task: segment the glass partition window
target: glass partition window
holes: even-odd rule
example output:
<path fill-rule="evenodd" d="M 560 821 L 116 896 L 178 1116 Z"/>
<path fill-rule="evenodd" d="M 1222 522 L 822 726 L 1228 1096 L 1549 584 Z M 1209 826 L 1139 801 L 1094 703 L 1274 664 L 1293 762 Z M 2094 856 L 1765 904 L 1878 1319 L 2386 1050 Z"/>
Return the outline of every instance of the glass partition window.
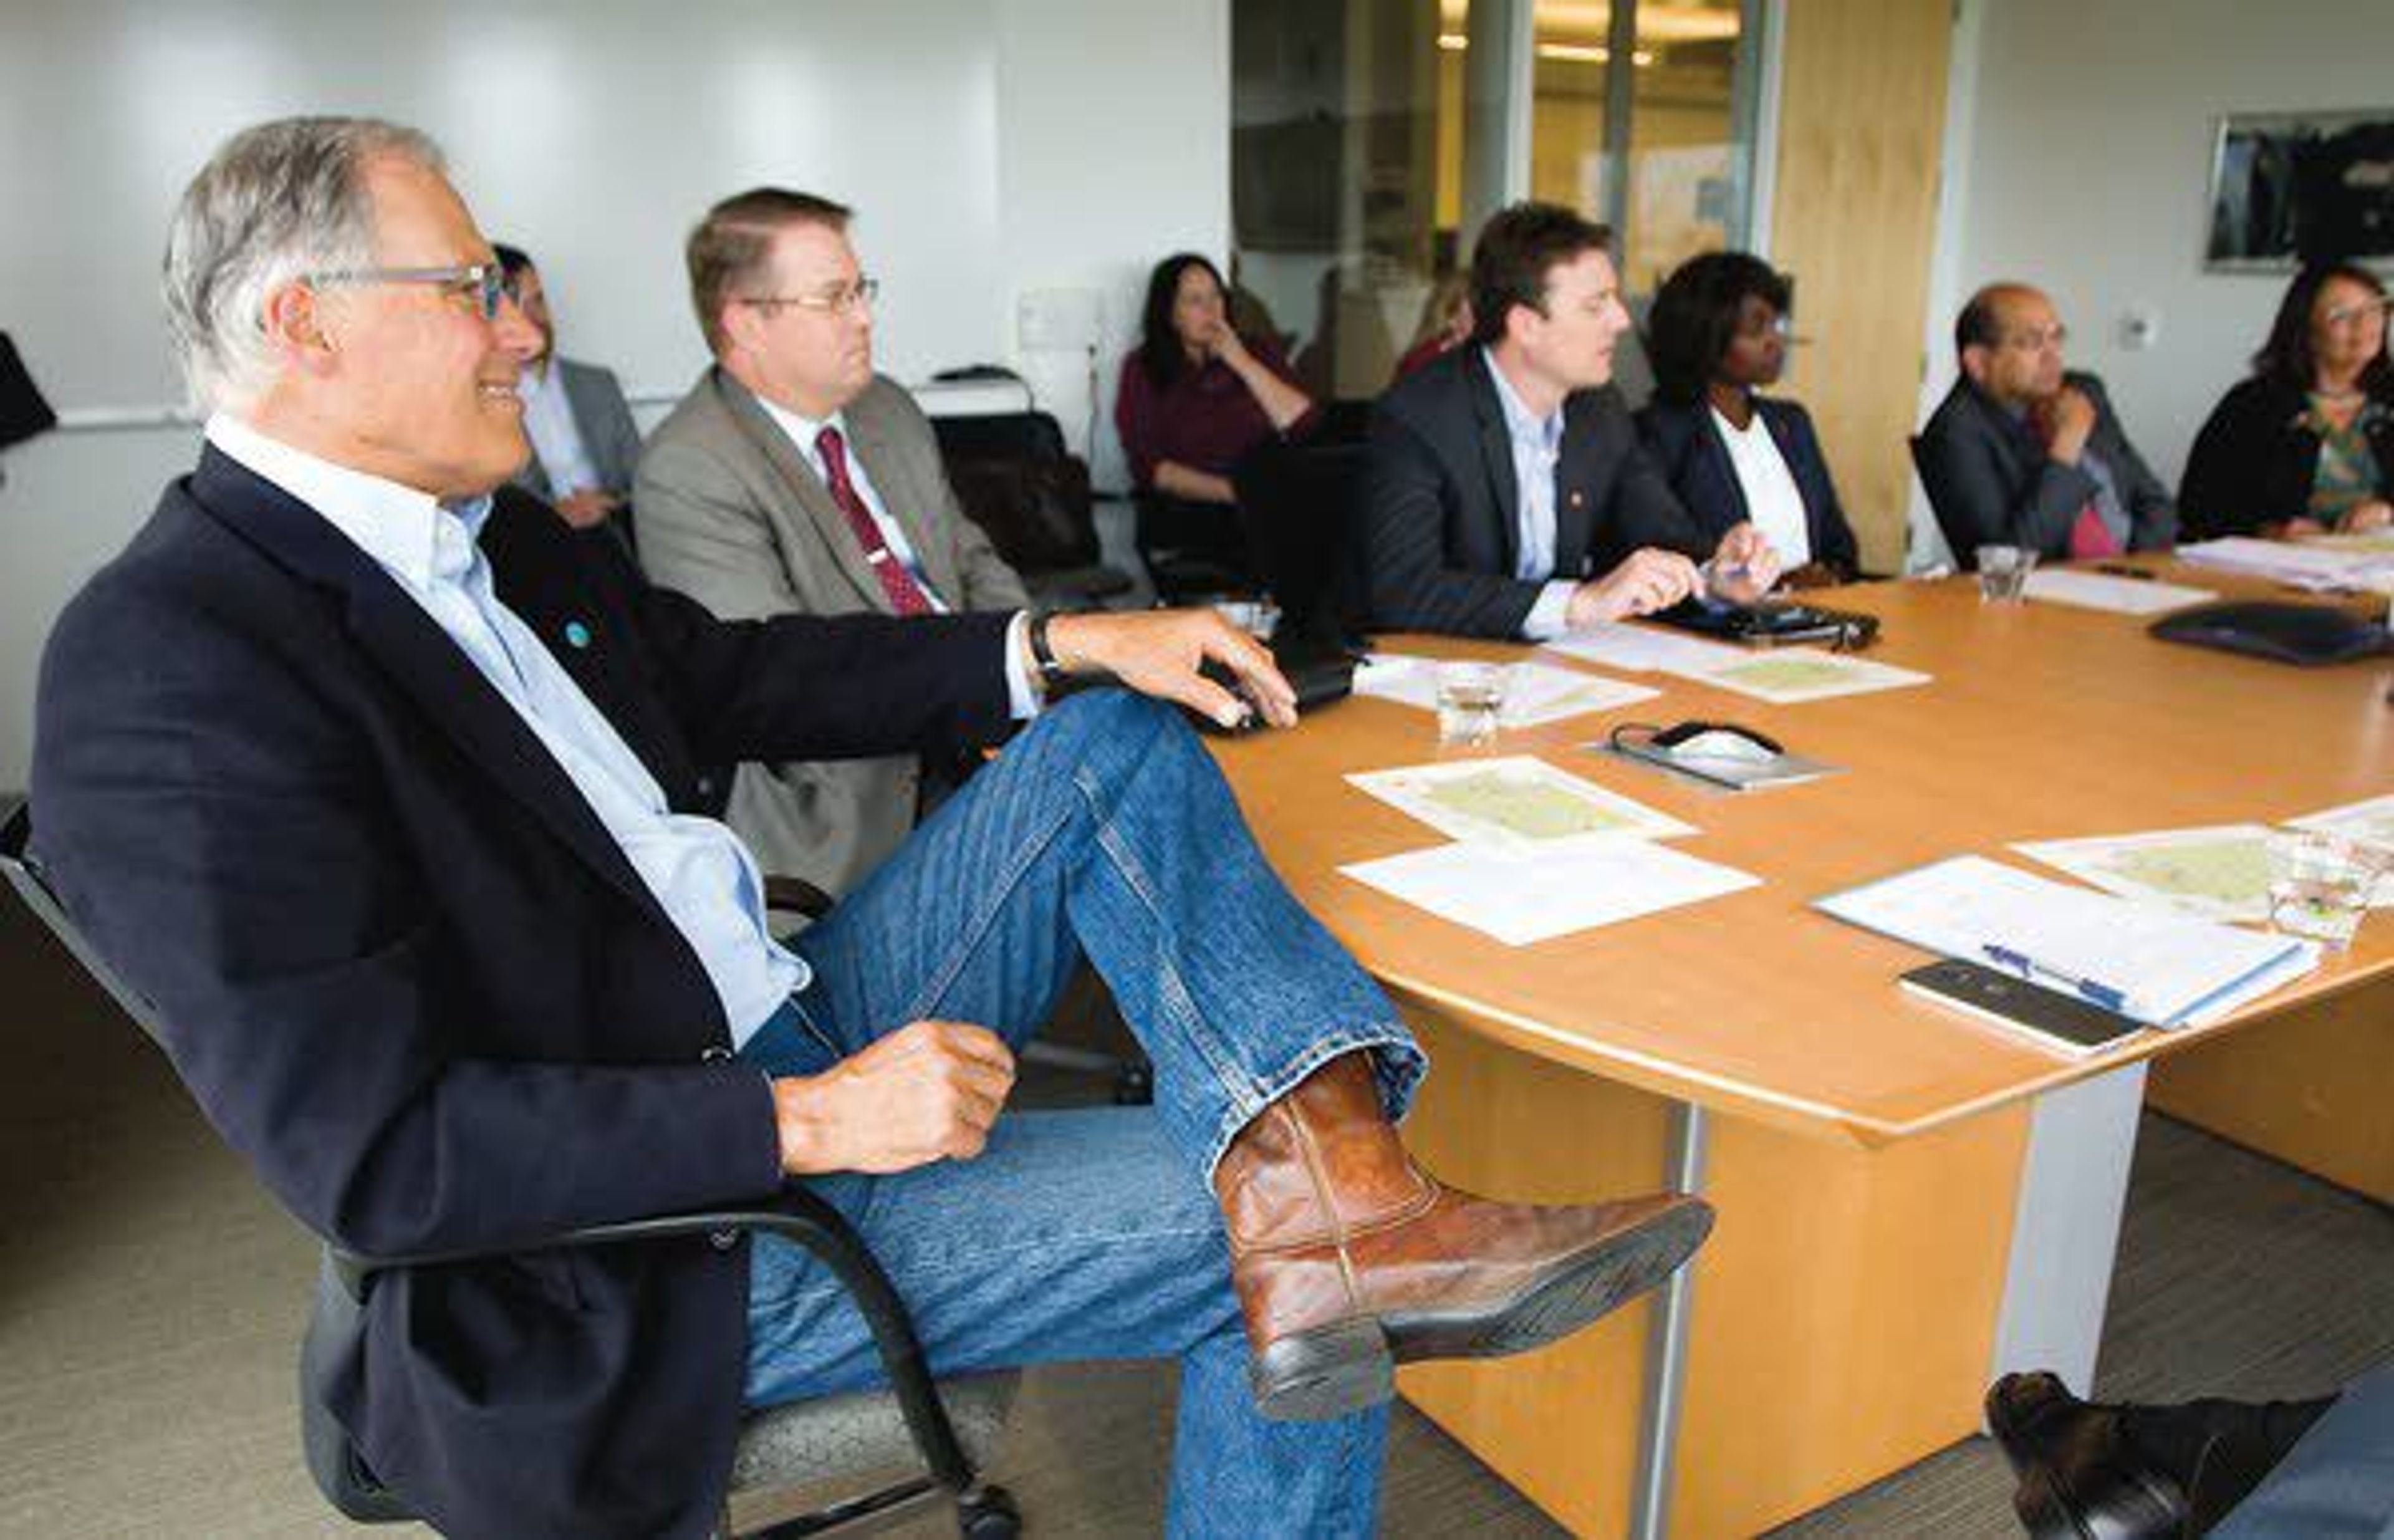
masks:
<path fill-rule="evenodd" d="M 1232 0 L 1232 275 L 1246 320 L 1284 342 L 1307 387 L 1324 398 L 1376 395 L 1411 341 L 1434 283 L 1467 257 L 1472 221 L 1497 204 L 1524 195 L 1564 204 L 1612 225 L 1632 305 L 1690 255 L 1743 243 L 1748 229 L 1755 19 L 1760 0 Z M 1493 48 L 1512 68 L 1474 69 L 1473 48 Z M 1531 58 L 1510 54 L 1526 35 Z"/>

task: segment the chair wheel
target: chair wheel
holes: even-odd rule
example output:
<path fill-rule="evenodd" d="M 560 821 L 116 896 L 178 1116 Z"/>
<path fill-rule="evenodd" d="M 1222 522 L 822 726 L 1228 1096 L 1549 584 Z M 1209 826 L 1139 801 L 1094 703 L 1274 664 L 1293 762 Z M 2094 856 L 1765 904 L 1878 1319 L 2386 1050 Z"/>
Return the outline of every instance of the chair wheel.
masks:
<path fill-rule="evenodd" d="M 957 1499 L 959 1531 L 965 1540 L 1016 1540 L 1020 1529 L 1019 1511 L 1009 1494 L 1002 1487 L 992 1485 L 980 1488 L 976 1495 Z"/>

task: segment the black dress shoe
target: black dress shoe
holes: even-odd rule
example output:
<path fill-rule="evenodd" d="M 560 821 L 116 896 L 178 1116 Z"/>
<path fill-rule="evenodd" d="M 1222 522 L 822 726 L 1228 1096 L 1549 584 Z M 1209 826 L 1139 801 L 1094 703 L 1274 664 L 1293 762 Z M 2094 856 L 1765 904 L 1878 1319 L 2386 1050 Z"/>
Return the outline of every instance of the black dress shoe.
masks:
<path fill-rule="evenodd" d="M 2043 1373 L 2005 1375 L 1989 1392 L 1986 1402 L 1987 1425 L 2020 1480 L 2013 1505 L 2032 1540 L 2177 1540 L 2185 1533 L 2189 1499 L 2179 1482 L 2141 1457 L 2123 1437 L 2116 1412 L 2073 1398 L 2055 1375 Z"/>

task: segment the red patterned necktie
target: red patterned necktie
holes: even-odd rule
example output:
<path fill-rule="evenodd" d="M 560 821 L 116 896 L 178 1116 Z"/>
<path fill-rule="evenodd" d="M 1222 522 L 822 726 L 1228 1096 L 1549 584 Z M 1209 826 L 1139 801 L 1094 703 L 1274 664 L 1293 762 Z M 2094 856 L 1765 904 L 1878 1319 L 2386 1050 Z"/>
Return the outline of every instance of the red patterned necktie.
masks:
<path fill-rule="evenodd" d="M 932 608 L 925 591 L 885 541 L 879 526 L 854 488 L 847 467 L 843 437 L 835 428 L 824 427 L 817 436 L 816 446 L 822 460 L 828 490 L 847 520 L 895 613 L 903 617 L 928 614 Z"/>

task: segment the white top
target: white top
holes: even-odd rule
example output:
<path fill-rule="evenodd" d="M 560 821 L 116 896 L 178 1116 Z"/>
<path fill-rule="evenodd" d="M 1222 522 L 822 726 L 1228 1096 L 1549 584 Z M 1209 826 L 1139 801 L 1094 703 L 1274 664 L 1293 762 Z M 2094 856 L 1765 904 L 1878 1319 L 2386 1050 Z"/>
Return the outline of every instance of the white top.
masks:
<path fill-rule="evenodd" d="M 1745 501 L 1751 521 L 1779 557 L 1782 570 L 1791 570 L 1812 560 L 1806 509 L 1795 480 L 1759 410 L 1753 414 L 1745 429 L 1737 428 L 1716 408 L 1707 408 L 1713 422 L 1726 447 Z"/>

